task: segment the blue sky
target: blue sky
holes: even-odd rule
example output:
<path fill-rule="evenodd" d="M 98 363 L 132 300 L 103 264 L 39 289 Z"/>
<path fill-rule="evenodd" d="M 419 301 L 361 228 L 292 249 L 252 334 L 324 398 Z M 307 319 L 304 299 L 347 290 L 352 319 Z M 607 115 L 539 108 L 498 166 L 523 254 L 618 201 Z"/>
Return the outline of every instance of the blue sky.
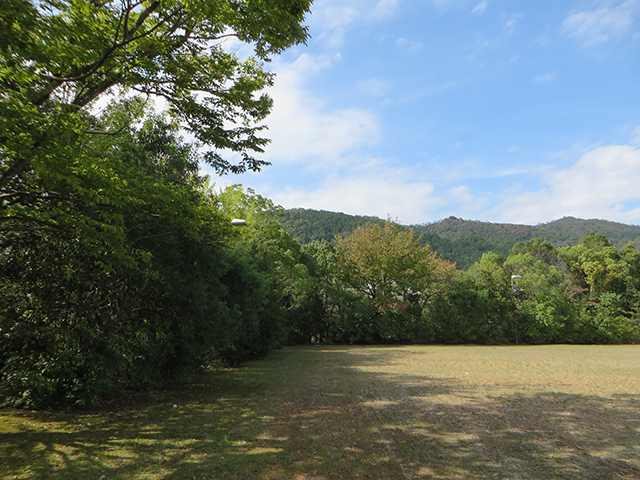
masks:
<path fill-rule="evenodd" d="M 272 141 L 262 158 L 273 163 L 261 172 L 213 179 L 218 185 L 241 183 L 287 208 L 301 207 L 396 219 L 404 224 L 430 223 L 450 216 L 482 221 L 537 224 L 568 216 L 604 219 L 640 225 L 640 0 L 545 1 L 503 0 L 315 0 L 308 22 L 311 37 L 307 45 L 290 49 L 268 67 L 277 74 L 275 86 L 269 91 L 276 104 L 267 122 Z"/>

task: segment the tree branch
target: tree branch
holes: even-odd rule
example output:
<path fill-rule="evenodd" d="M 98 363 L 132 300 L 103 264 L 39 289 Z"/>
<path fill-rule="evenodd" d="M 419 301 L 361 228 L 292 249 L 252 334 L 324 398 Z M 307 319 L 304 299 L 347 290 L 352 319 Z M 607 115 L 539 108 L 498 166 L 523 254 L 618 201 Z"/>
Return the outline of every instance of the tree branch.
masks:
<path fill-rule="evenodd" d="M 67 229 L 59 226 L 51 222 L 27 216 L 19 215 L 9 216 L 0 217 L 0 221 L 7 223 L 13 221 L 21 222 L 21 225 L 16 225 L 0 226 L 0 231 L 6 232 L 19 231 L 37 231 L 42 230 L 58 232 L 68 231 Z M 28 223 L 36 224 L 38 226 L 27 226 Z"/>
<path fill-rule="evenodd" d="M 22 158 L 17 158 L 7 169 L 2 171 L 0 175 L 0 188 L 3 188 L 5 186 L 13 179 L 29 167 L 29 160 Z"/>
<path fill-rule="evenodd" d="M 101 83 L 86 91 L 86 93 L 78 95 L 74 99 L 71 103 L 71 105 L 79 109 L 83 107 L 89 103 L 107 90 L 119 82 L 114 78 L 108 78 Z"/>
<path fill-rule="evenodd" d="M 120 41 L 117 40 L 117 35 L 120 29 L 123 15 L 121 13 L 116 32 L 113 45 L 106 50 L 99 59 L 92 63 L 79 68 L 75 71 L 63 76 L 59 75 L 43 75 L 50 82 L 43 89 L 31 96 L 31 102 L 38 106 L 42 105 L 51 95 L 53 91 L 64 83 L 73 82 L 83 80 L 94 74 L 103 66 L 116 50 L 120 49 L 130 43 L 150 35 L 167 22 L 168 18 L 169 19 L 179 12 L 172 13 L 166 18 L 161 20 L 149 30 L 138 35 L 135 34 L 142 26 L 147 18 L 160 6 L 160 2 L 157 0 L 150 4 L 140 15 L 133 28 L 127 31 L 125 25 L 123 29 L 123 35 Z M 125 17 L 128 18 L 130 11 L 139 4 L 129 5 L 125 10 Z M 88 103 L 93 99 L 88 99 L 83 105 Z"/>

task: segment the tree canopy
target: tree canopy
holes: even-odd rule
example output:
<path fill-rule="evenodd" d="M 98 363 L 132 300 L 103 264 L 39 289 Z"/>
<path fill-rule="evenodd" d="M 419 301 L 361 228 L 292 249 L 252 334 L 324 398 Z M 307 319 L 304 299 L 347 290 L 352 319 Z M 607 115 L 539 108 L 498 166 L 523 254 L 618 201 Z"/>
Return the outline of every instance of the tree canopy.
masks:
<path fill-rule="evenodd" d="M 86 169 L 83 160 L 86 145 L 95 137 L 116 135 L 136 120 L 135 101 L 109 125 L 97 123 L 92 112 L 119 97 L 155 98 L 163 103 L 172 120 L 191 133 L 203 147 L 202 159 L 220 173 L 260 170 L 267 162 L 256 158 L 268 141 L 259 134 L 265 127 L 262 123 L 271 109 L 271 99 L 261 91 L 272 83 L 272 74 L 264 69 L 264 62 L 287 47 L 305 41 L 308 32 L 302 22 L 312 0 L 232 0 L 216 1 L 170 0 L 109 1 L 89 2 L 70 0 L 0 0 L 0 39 L 0 192 L 3 211 L 9 205 L 34 204 L 57 194 L 66 178 Z M 56 227 L 55 221 L 24 212 L 17 214 L 4 211 L 0 219 L 3 231 Z M 252 45 L 254 56 L 242 60 L 224 42 L 232 37 Z"/>

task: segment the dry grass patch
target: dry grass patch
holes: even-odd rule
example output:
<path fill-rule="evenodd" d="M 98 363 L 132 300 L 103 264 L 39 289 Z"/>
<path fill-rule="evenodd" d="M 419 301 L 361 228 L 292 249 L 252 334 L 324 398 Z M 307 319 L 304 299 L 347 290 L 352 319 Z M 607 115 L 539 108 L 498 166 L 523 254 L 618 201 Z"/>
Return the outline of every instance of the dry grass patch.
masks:
<path fill-rule="evenodd" d="M 640 479 L 640 346 L 446 347 L 335 347 L 291 347 L 235 370 L 209 371 L 182 387 L 112 411 L 78 414 L 0 410 L 0 478 L 87 479 L 384 479 Z"/>

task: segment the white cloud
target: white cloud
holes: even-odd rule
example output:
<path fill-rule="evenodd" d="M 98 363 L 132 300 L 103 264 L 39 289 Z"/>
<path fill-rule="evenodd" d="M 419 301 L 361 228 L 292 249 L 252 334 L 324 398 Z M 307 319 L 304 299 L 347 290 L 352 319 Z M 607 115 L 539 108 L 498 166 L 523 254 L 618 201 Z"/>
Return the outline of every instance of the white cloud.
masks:
<path fill-rule="evenodd" d="M 637 0 L 629 0 L 612 7 L 607 6 L 591 10 L 586 10 L 574 13 L 568 16 L 563 23 L 562 32 L 581 40 L 585 46 L 593 45 L 607 41 L 612 36 L 620 36 L 626 33 L 630 30 L 633 23 L 633 16 L 638 11 L 639 3 Z"/>
<path fill-rule="evenodd" d="M 471 11 L 472 14 L 479 14 L 483 13 L 486 10 L 487 6 L 487 0 L 483 0 L 475 6 Z"/>
<path fill-rule="evenodd" d="M 308 20 L 313 36 L 328 46 L 335 48 L 342 45 L 348 28 L 359 22 L 371 22 L 375 23 L 388 20 L 394 16 L 400 4 L 400 0 L 378 0 L 372 9 L 372 0 L 317 0 L 314 4 Z"/>
<path fill-rule="evenodd" d="M 534 82 L 539 83 L 548 83 L 554 81 L 556 77 L 556 73 L 554 72 L 548 72 L 548 73 L 537 75 L 534 78 Z"/>
<path fill-rule="evenodd" d="M 449 193 L 451 200 L 455 203 L 465 203 L 469 204 L 475 202 L 475 199 L 471 193 L 468 185 L 463 185 L 450 189 Z"/>
<path fill-rule="evenodd" d="M 416 52 L 422 48 L 423 44 L 420 42 L 403 38 L 397 38 L 396 44 L 398 47 L 403 48 L 411 52 Z"/>
<path fill-rule="evenodd" d="M 326 30 L 331 30 L 349 25 L 359 18 L 361 14 L 357 9 L 347 6 L 328 6 L 323 9 L 315 10 L 313 12 L 314 18 L 318 20 L 322 25 L 322 28 Z"/>
<path fill-rule="evenodd" d="M 399 5 L 399 0 L 379 0 L 379 1 L 373 10 L 369 15 L 369 19 L 376 21 L 381 21 L 386 20 L 393 16 L 397 10 Z"/>
<path fill-rule="evenodd" d="M 384 22 L 394 17 L 400 5 L 401 0 L 377 0 L 373 9 L 371 0 L 316 0 L 313 5 L 312 12 L 308 19 L 312 37 L 318 42 L 331 49 L 339 49 L 344 45 L 345 39 L 350 29 L 354 28 L 359 24 L 366 24 Z"/>
<path fill-rule="evenodd" d="M 503 29 L 506 35 L 512 35 L 515 33 L 516 29 L 516 23 L 518 19 L 519 16 L 515 16 L 506 21 L 503 25 Z"/>
<path fill-rule="evenodd" d="M 325 56 L 314 57 L 303 53 L 295 62 L 290 64 L 280 63 L 275 69 L 277 74 L 275 85 L 269 92 L 274 101 L 273 113 L 266 119 L 269 129 L 267 135 L 273 141 L 266 149 L 266 155 L 269 160 L 283 163 L 302 162 L 311 159 L 322 162 L 338 162 L 341 156 L 358 147 L 376 144 L 380 135 L 380 128 L 376 114 L 368 110 L 353 108 L 331 109 L 324 102 L 305 90 L 304 85 L 308 76 L 317 74 L 339 60 L 339 56 L 329 57 Z"/>
<path fill-rule="evenodd" d="M 361 17 L 361 11 L 353 6 L 343 4 L 334 5 L 330 2 L 320 2 L 312 8 L 312 12 L 308 19 L 308 23 L 310 27 L 312 34 L 317 40 L 326 46 L 333 49 L 338 49 L 343 45 L 348 26 L 349 26 Z"/>
<path fill-rule="evenodd" d="M 537 223 L 569 215 L 584 218 L 602 218 L 629 223 L 640 223 L 640 190 L 637 185 L 637 180 L 640 176 L 640 150 L 626 145 L 610 145 L 596 148 L 586 153 L 574 164 L 566 168 L 553 170 L 541 176 L 544 187 L 537 191 L 524 193 L 505 200 L 496 211 L 501 220 L 518 223 Z"/>
<path fill-rule="evenodd" d="M 272 194 L 270 198 L 287 208 L 297 207 L 328 210 L 356 215 L 370 215 L 382 218 L 393 217 L 405 224 L 423 223 L 426 211 L 434 209 L 442 204 L 432 197 L 434 186 L 428 182 L 411 182 L 392 171 L 380 172 L 368 176 L 366 171 L 363 175 L 351 177 L 328 176 L 316 190 L 290 188 Z"/>

